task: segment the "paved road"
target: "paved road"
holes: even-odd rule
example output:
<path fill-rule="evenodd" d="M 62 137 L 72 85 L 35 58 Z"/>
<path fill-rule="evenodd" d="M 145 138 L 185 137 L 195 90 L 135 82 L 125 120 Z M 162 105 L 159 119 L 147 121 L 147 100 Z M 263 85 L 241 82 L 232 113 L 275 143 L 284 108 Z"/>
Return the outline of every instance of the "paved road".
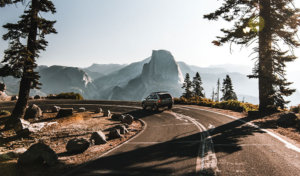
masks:
<path fill-rule="evenodd" d="M 166 111 L 159 113 L 155 113 L 145 112 L 141 110 L 132 110 L 131 113 L 147 123 L 146 129 L 138 136 L 132 140 L 104 156 L 68 174 L 73 176 L 78 175 L 90 176 L 103 175 L 137 175 L 141 176 L 152 175 L 156 176 L 165 175 L 226 175 L 230 176 L 237 175 L 270 175 L 274 176 L 293 175 L 300 175 L 300 153 L 290 149 L 280 141 L 271 136 L 264 131 L 248 125 L 240 121 L 229 118 L 223 115 L 218 114 L 201 110 L 193 106 L 175 106 L 172 111 Z"/>
<path fill-rule="evenodd" d="M 128 111 L 136 117 L 141 119 L 147 123 L 147 127 L 140 135 L 113 151 L 102 157 L 67 174 L 72 176 L 79 175 L 89 176 L 104 175 L 122 175 L 120 176 L 133 175 L 143 176 L 152 175 L 156 176 L 165 175 L 180 175 L 184 176 L 193 175 L 220 175 L 224 176 L 245 175 L 259 175 L 264 176 L 269 175 L 280 176 L 289 175 L 287 176 L 300 175 L 300 149 L 287 143 L 265 130 L 259 129 L 238 120 L 230 118 L 226 116 L 203 110 L 196 106 L 176 106 L 170 111 L 166 111 L 159 113 L 152 113 L 143 111 L 139 109 L 139 102 L 117 102 L 57 100 L 49 101 L 31 101 L 45 109 L 50 108 L 52 103 L 64 107 L 75 107 L 75 109 L 82 106 L 92 109 L 99 105 L 114 111 L 124 112 Z M 13 107 L 14 102 L 5 102 L 1 104 L 0 109 L 9 109 Z"/>

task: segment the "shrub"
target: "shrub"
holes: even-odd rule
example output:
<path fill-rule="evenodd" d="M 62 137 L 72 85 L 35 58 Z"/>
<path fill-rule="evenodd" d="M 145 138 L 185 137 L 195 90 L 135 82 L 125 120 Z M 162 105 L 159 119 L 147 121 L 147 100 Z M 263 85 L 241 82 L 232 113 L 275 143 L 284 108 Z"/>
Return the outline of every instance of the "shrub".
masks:
<path fill-rule="evenodd" d="M 72 92 L 67 92 L 69 93 L 61 93 L 57 95 L 55 95 L 51 94 L 47 96 L 47 98 L 52 99 L 70 99 L 83 100 L 83 96 L 81 94 Z"/>
<path fill-rule="evenodd" d="M 215 102 L 210 99 L 204 98 L 202 98 L 200 102 L 199 101 L 198 105 L 203 106 L 211 107 L 215 106 Z"/>
<path fill-rule="evenodd" d="M 258 105 L 254 105 L 249 103 L 243 103 L 239 101 L 235 100 L 231 100 L 218 102 L 214 102 L 213 100 L 205 98 L 197 97 L 193 97 L 189 99 L 183 98 L 185 97 L 181 97 L 179 98 L 174 98 L 174 103 L 177 104 L 191 104 L 203 106 L 216 108 L 223 109 L 234 110 L 232 111 L 243 112 L 254 111 L 258 110 Z"/>
<path fill-rule="evenodd" d="M 5 110 L 1 110 L 0 113 L 1 117 L 3 115 L 10 116 L 11 114 L 9 111 Z"/>
<path fill-rule="evenodd" d="M 300 113 L 300 105 L 296 106 L 294 106 L 290 107 L 290 111 L 296 113 Z"/>

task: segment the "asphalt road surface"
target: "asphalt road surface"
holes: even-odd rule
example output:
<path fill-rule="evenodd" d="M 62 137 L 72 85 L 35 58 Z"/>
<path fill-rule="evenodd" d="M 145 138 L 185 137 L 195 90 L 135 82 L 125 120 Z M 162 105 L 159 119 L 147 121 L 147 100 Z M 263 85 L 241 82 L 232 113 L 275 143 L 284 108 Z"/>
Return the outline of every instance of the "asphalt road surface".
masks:
<path fill-rule="evenodd" d="M 231 176 L 238 175 L 285 176 L 300 175 L 300 167 L 299 148 L 294 148 L 280 139 L 264 130 L 255 127 L 238 120 L 219 114 L 202 110 L 194 106 L 176 106 L 170 111 L 166 111 L 158 113 L 145 112 L 139 109 L 130 112 L 136 117 L 144 121 L 147 125 L 144 131 L 131 140 L 112 151 L 89 163 L 79 167 L 65 175 L 78 176 L 115 175 L 125 176 L 130 175 L 142 176 L 179 175 L 185 176 L 192 175 L 222 175 Z"/>

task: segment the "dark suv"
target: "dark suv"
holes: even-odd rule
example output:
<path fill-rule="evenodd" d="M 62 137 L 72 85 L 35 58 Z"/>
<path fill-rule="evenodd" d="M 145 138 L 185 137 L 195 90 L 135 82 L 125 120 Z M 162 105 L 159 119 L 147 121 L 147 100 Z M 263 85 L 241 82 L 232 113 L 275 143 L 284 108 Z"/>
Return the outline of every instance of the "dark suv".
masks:
<path fill-rule="evenodd" d="M 159 111 L 157 110 L 161 107 L 168 107 L 168 109 L 171 109 L 173 105 L 173 100 L 172 96 L 168 93 L 164 92 L 153 92 L 146 98 L 142 101 L 142 107 L 144 110 L 148 108 L 148 107 L 155 111 Z"/>

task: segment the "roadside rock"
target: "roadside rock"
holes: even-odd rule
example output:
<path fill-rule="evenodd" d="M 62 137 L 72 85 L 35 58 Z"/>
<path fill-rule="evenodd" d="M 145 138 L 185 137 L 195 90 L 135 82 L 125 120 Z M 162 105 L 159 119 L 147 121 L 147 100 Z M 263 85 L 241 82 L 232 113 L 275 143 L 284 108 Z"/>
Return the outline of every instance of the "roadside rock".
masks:
<path fill-rule="evenodd" d="M 59 112 L 60 109 L 62 109 L 58 106 L 53 106 L 52 108 L 52 112 L 55 113 L 55 112 Z"/>
<path fill-rule="evenodd" d="M 297 115 L 296 117 L 295 113 L 288 112 L 290 113 L 285 113 L 280 115 L 280 117 L 277 121 L 278 126 L 285 127 L 283 128 L 290 127 L 296 125 L 297 119 Z"/>
<path fill-rule="evenodd" d="M 111 117 L 111 113 L 110 110 L 105 110 L 103 116 L 106 117 Z"/>
<path fill-rule="evenodd" d="M 9 160 L 16 158 L 17 158 L 27 150 L 24 148 L 19 148 L 12 151 L 9 151 L 5 153 L 0 153 L 0 161 L 4 161 Z"/>
<path fill-rule="evenodd" d="M 36 95 L 35 94 L 34 99 L 41 99 L 41 96 L 40 95 Z"/>
<path fill-rule="evenodd" d="M 119 121 L 122 115 L 123 114 L 112 114 L 111 117 L 112 120 Z"/>
<path fill-rule="evenodd" d="M 37 105 L 33 104 L 27 108 L 25 114 L 24 119 L 36 119 L 36 120 L 40 118 L 42 115 L 42 111 Z"/>
<path fill-rule="evenodd" d="M 93 144 L 98 145 L 107 143 L 105 134 L 101 131 L 97 131 L 97 132 L 92 133 L 90 140 L 90 142 L 91 140 Z"/>
<path fill-rule="evenodd" d="M 112 128 L 109 133 L 109 139 L 123 138 L 122 137 L 120 133 L 120 130 L 115 128 Z"/>
<path fill-rule="evenodd" d="M 78 110 L 78 112 L 85 112 L 87 110 L 83 107 L 80 107 Z"/>
<path fill-rule="evenodd" d="M 11 101 L 13 101 L 18 100 L 18 96 L 15 95 L 11 97 Z"/>
<path fill-rule="evenodd" d="M 134 119 L 134 117 L 132 115 L 128 114 L 126 114 L 124 118 L 124 119 L 120 122 L 125 123 L 129 125 L 131 125 L 133 123 Z"/>
<path fill-rule="evenodd" d="M 23 166 L 35 164 L 45 164 L 51 166 L 55 165 L 57 163 L 58 159 L 58 157 L 56 153 L 47 145 L 43 143 L 35 143 L 37 144 L 33 144 L 27 151 L 20 155 L 19 159 L 18 160 L 18 164 Z"/>
<path fill-rule="evenodd" d="M 90 144 L 88 141 L 82 138 L 76 138 L 69 140 L 66 146 L 66 149 L 68 153 L 82 153 L 89 148 Z"/>
<path fill-rule="evenodd" d="M 96 107 L 95 113 L 102 113 L 103 112 L 102 108 L 98 107 L 97 109 Z"/>
<path fill-rule="evenodd" d="M 129 132 L 125 126 L 126 125 L 118 125 L 116 126 L 115 127 L 115 128 L 120 130 L 120 134 L 125 134 Z"/>
<path fill-rule="evenodd" d="M 57 118 L 65 117 L 73 115 L 73 108 L 61 108 L 58 113 L 56 117 Z"/>

